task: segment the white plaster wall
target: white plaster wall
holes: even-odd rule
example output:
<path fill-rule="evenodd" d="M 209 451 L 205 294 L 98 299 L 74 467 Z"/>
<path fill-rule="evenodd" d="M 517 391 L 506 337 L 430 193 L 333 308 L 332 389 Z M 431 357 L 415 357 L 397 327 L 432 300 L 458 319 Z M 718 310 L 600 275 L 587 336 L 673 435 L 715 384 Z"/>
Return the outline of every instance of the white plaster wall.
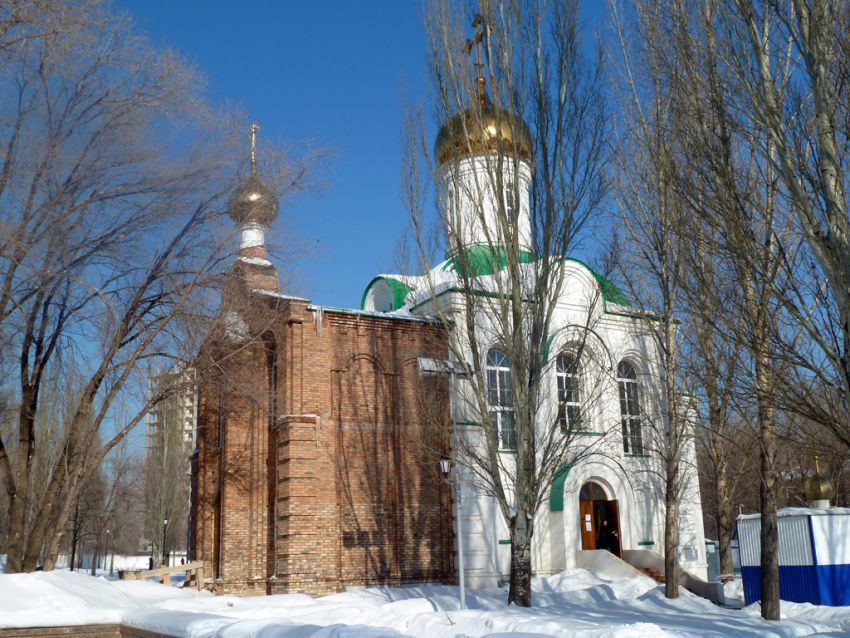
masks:
<path fill-rule="evenodd" d="M 558 352 L 578 340 L 586 328 L 594 332 L 587 338 L 585 356 L 592 358 L 594 386 L 597 397 L 589 411 L 585 428 L 603 435 L 578 437 L 594 447 L 594 455 L 572 469 L 564 486 L 564 512 L 550 512 L 547 501 L 536 516 L 533 546 L 535 573 L 545 574 L 576 566 L 576 552 L 581 548 L 578 491 L 584 483 L 592 479 L 604 486 L 609 497 L 619 501 L 621 540 L 623 549 L 651 549 L 663 554 L 664 499 L 660 455 L 650 449 L 663 443 L 664 425 L 662 418 L 663 382 L 652 336 L 642 329 L 641 322 L 633 318 L 604 313 L 594 278 L 583 266 L 567 261 L 567 277 L 562 298 L 556 309 L 551 332 L 560 331 L 552 341 L 550 358 L 553 362 Z M 509 545 L 499 545 L 499 540 L 509 538 L 509 533 L 494 498 L 470 483 L 464 491 L 464 535 L 467 559 L 467 581 L 471 587 L 492 586 L 509 572 Z M 683 456 L 682 537 L 680 556 L 683 567 L 698 576 L 705 575 L 705 551 L 693 440 L 690 439 Z M 638 371 L 645 419 L 643 431 L 644 445 L 650 453 L 645 457 L 630 457 L 623 454 L 616 367 L 626 357 Z M 488 314 L 476 318 L 481 345 L 498 333 Z M 550 399 L 541 412 L 551 415 L 555 409 L 556 383 L 553 367 L 548 373 L 551 380 L 547 383 Z M 456 419 L 468 424 L 481 421 L 468 408 L 458 411 Z M 460 294 L 445 296 L 445 304 L 458 308 L 463 300 Z M 466 426 L 473 433 L 477 426 Z M 464 392 L 462 382 L 457 392 Z"/>
<path fill-rule="evenodd" d="M 497 214 L 498 210 L 495 173 L 500 158 L 497 154 L 464 158 L 448 163 L 441 167 L 438 180 L 440 207 L 449 228 L 457 226 L 451 218 L 452 211 L 449 201 L 449 191 L 453 192 L 455 210 L 457 211 L 462 245 L 473 245 L 480 244 L 497 245 L 506 243 L 501 235 Z M 531 168 L 527 161 L 521 160 L 515 164 L 513 158 L 502 157 L 503 184 L 513 183 L 515 179 L 518 187 L 516 197 L 519 207 L 517 222 L 518 243 L 521 248 L 528 250 L 531 245 L 531 234 L 529 208 L 529 198 L 531 179 Z"/>
<path fill-rule="evenodd" d="M 575 566 L 580 543 L 578 493 L 582 484 L 592 479 L 604 486 L 610 499 L 618 499 L 622 549 L 650 549 L 663 553 L 664 499 L 661 456 L 654 449 L 662 449 L 664 436 L 663 379 L 654 340 L 643 320 L 606 311 L 596 279 L 582 264 L 565 260 L 565 282 L 552 319 L 550 360 L 553 364 L 547 374 L 547 403 L 542 406 L 540 420 L 550 422 L 557 409 L 554 362 L 558 353 L 579 343 L 585 343 L 582 363 L 587 369 L 585 401 L 590 402 L 584 428 L 600 435 L 581 435 L 575 444 L 592 448 L 594 456 L 575 465 L 564 485 L 564 512 L 550 512 L 547 501 L 537 514 L 532 552 L 536 573 L 548 573 Z M 493 180 L 484 176 L 493 174 L 495 156 L 477 156 L 442 166 L 439 182 L 442 210 L 448 211 L 448 188 L 453 188 L 465 245 L 502 243 L 496 221 L 497 203 Z M 494 498 L 467 478 L 463 490 L 463 519 L 467 580 L 472 587 L 492 586 L 509 571 L 509 547 L 498 542 L 510 536 Z M 683 567 L 698 575 L 704 575 L 706 560 L 694 446 L 691 438 L 682 459 L 683 486 L 680 556 Z M 627 456 L 623 454 L 616 369 L 620 360 L 628 359 L 638 373 L 643 414 L 642 435 L 647 456 Z M 518 162 L 519 237 L 522 248 L 530 247 L 529 190 L 532 170 L 526 162 Z M 466 429 L 465 436 L 474 436 L 479 418 L 470 406 L 472 395 L 462 382 L 457 384 L 453 418 Z M 482 357 L 499 332 L 485 306 L 474 319 Z M 459 293 L 449 293 L 436 300 L 445 313 L 452 314 L 457 326 L 463 326 L 464 298 Z M 471 360 L 470 348 L 463 346 L 462 331 L 455 334 L 467 361 Z M 512 160 L 505 160 L 505 181 L 514 179 Z M 434 309 L 429 300 L 416 313 L 430 314 Z"/>

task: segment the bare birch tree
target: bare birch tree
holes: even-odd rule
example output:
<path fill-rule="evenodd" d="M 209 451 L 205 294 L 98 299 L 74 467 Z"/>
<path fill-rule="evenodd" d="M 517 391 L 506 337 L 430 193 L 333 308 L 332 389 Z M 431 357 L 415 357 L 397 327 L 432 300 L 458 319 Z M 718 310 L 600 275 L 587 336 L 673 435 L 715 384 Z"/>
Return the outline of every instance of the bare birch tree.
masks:
<path fill-rule="evenodd" d="M 686 358 L 687 373 L 698 399 L 699 421 L 696 435 L 707 465 L 701 473 L 701 484 L 711 488 L 704 491 L 710 495 L 719 546 L 720 574 L 727 577 L 733 575 L 732 542 L 735 532 L 735 495 L 744 475 L 733 461 L 750 433 L 742 431 L 740 414 L 737 409 L 738 376 L 742 347 L 738 340 L 727 338 L 723 322 L 716 321 L 717 316 L 731 316 L 735 304 L 728 301 L 738 295 L 734 278 L 726 277 L 719 268 L 717 255 L 706 250 L 716 242 L 702 238 L 703 229 L 699 220 L 694 220 L 684 293 L 687 301 Z"/>

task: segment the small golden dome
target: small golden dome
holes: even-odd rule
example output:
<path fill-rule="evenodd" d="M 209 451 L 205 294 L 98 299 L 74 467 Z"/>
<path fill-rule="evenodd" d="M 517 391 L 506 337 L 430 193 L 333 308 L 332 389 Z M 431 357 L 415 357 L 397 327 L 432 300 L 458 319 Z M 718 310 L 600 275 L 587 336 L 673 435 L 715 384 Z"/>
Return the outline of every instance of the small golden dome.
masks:
<path fill-rule="evenodd" d="M 814 475 L 805 481 L 805 491 L 806 497 L 809 501 L 832 500 L 835 492 L 832 482 L 827 478 L 821 476 L 819 466 L 816 459 L 816 469 Z"/>
<path fill-rule="evenodd" d="M 234 191 L 229 201 L 228 208 L 230 217 L 240 226 L 251 223 L 267 226 L 276 218 L 279 204 L 275 194 L 253 171 L 246 181 Z"/>
<path fill-rule="evenodd" d="M 439 166 L 450 160 L 482 153 L 502 152 L 510 156 L 514 153 L 521 158 L 531 160 L 533 149 L 532 137 L 528 127 L 523 120 L 495 107 L 487 100 L 480 109 L 471 108 L 453 117 L 441 128 L 435 143 L 435 155 Z"/>

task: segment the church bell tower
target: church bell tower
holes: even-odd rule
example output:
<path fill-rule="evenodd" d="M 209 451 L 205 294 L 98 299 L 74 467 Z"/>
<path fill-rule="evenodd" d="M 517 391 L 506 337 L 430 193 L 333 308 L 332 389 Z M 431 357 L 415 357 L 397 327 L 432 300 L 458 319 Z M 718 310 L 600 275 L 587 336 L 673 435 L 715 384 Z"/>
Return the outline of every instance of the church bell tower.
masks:
<path fill-rule="evenodd" d="M 488 96 L 481 55 L 481 45 L 485 38 L 485 24 L 482 16 L 477 16 L 473 24 L 476 30 L 475 36 L 467 42 L 467 53 L 476 52 L 477 94 L 471 106 L 448 120 L 437 136 L 434 153 L 439 168 L 437 179 L 440 205 L 446 230 L 448 253 L 452 254 L 476 246 L 515 246 L 522 251 L 531 250 L 531 232 L 529 208 L 529 196 L 531 184 L 533 144 L 530 130 L 521 117 L 495 105 Z"/>
<path fill-rule="evenodd" d="M 276 195 L 257 174 L 256 135 L 259 127 L 255 122 L 251 127 L 251 159 L 249 176 L 234 192 L 230 198 L 228 207 L 229 215 L 237 225 L 241 234 L 239 258 L 235 265 L 249 291 L 279 292 L 279 279 L 277 271 L 267 257 L 265 234 L 271 224 L 277 216 L 279 205 Z"/>

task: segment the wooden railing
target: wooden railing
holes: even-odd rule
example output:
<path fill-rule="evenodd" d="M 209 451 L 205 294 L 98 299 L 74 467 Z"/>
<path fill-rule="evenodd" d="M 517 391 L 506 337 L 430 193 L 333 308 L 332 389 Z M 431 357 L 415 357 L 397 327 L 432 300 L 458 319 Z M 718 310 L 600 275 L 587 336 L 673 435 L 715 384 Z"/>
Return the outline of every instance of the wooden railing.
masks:
<path fill-rule="evenodd" d="M 170 584 L 171 575 L 177 573 L 186 572 L 186 578 L 183 585 L 185 587 L 194 584 L 199 591 L 203 585 L 203 561 L 195 561 L 180 565 L 169 567 L 165 566 L 151 570 L 119 571 L 119 578 L 122 580 L 143 580 L 149 577 L 159 576 L 162 583 L 167 585 Z"/>

